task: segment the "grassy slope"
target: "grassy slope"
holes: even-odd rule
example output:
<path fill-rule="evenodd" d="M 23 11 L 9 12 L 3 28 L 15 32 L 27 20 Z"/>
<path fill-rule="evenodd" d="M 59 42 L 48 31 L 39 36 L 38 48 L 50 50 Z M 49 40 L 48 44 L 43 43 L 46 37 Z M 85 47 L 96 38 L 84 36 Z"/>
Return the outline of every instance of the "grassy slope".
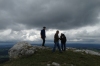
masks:
<path fill-rule="evenodd" d="M 39 50 L 38 52 L 31 56 L 27 57 L 26 57 L 12 61 L 9 61 L 3 64 L 0 64 L 0 66 L 46 66 L 47 64 L 51 64 L 52 62 L 56 62 L 60 64 L 62 66 L 72 66 L 69 64 L 73 64 L 75 66 L 100 66 L 100 56 L 95 56 L 87 54 L 77 53 L 73 52 L 69 50 L 70 51 L 66 51 L 62 53 L 60 53 L 57 51 L 53 53 L 52 54 L 51 50 Z"/>

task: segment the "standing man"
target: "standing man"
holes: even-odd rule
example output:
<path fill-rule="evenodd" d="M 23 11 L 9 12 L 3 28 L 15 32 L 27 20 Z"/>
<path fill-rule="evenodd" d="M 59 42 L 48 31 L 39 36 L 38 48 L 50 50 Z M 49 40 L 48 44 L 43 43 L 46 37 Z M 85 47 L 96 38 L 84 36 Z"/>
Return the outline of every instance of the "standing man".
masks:
<path fill-rule="evenodd" d="M 41 37 L 43 41 L 42 46 L 44 46 L 45 42 L 46 35 L 45 31 L 46 27 L 42 27 L 44 28 L 42 29 L 40 35 L 41 33 Z"/>
<path fill-rule="evenodd" d="M 61 43 L 61 47 L 62 51 L 65 51 L 66 49 L 66 41 L 67 41 L 66 37 L 62 32 L 60 37 Z"/>
<path fill-rule="evenodd" d="M 54 44 L 55 42 L 53 50 L 54 53 L 56 49 L 57 46 L 58 48 L 60 53 L 61 52 L 62 52 L 59 45 L 59 39 L 60 39 L 58 35 L 59 33 L 59 31 L 57 30 L 54 36 Z"/>

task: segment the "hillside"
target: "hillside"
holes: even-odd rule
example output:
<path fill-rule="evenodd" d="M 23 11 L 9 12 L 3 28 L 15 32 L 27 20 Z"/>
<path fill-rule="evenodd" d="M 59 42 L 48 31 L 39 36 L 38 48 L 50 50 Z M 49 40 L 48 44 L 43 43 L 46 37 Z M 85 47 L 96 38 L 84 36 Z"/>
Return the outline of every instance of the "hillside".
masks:
<path fill-rule="evenodd" d="M 83 52 L 84 53 L 77 52 L 77 53 L 70 50 L 68 50 L 62 53 L 59 53 L 59 51 L 57 51 L 53 53 L 52 54 L 51 50 L 39 50 L 33 55 L 28 57 L 24 57 L 20 59 L 9 61 L 6 62 L 2 64 L 0 64 L 0 66 L 47 66 L 47 64 L 53 64 L 51 63 L 55 62 L 60 64 L 60 66 L 100 66 L 100 56 L 90 55 L 91 54 L 86 54 Z M 52 66 L 54 65 L 49 65 Z"/>

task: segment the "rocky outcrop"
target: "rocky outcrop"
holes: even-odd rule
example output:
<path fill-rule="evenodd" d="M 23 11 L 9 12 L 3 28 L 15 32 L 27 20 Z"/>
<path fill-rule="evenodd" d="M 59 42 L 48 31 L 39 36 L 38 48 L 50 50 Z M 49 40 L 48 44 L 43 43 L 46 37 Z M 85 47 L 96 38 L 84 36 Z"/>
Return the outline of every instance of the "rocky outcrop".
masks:
<path fill-rule="evenodd" d="M 37 50 L 38 49 L 47 49 L 47 47 L 37 46 L 33 46 L 27 42 L 23 41 L 24 42 L 19 42 L 12 47 L 9 51 L 8 54 L 9 54 L 9 58 L 12 59 L 17 59 L 24 56 L 28 56 L 34 54 Z"/>
<path fill-rule="evenodd" d="M 32 47 L 34 46 L 30 46 L 32 45 L 26 42 L 19 42 L 13 46 L 9 51 L 8 53 L 9 55 L 10 60 L 11 59 L 15 59 L 19 58 L 23 56 L 26 56 L 34 54 L 35 50 L 36 49 Z"/>
<path fill-rule="evenodd" d="M 100 56 L 100 53 L 95 51 L 86 49 L 82 49 L 70 48 L 69 47 L 65 50 L 72 50 L 74 52 L 83 52 L 87 54 L 95 55 Z"/>
<path fill-rule="evenodd" d="M 100 56 L 100 53 L 98 52 L 97 52 L 90 50 L 86 50 L 88 49 L 84 50 L 85 49 L 82 50 L 76 49 L 78 50 L 74 50 L 74 52 L 85 52 L 87 54 L 95 55 Z"/>

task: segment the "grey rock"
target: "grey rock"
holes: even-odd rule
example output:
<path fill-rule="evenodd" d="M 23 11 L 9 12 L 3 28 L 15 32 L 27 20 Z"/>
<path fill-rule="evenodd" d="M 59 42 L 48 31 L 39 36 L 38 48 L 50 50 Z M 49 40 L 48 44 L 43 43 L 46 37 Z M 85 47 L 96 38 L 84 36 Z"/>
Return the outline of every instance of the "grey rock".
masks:
<path fill-rule="evenodd" d="M 61 65 L 55 62 L 52 62 L 52 65 L 56 66 L 60 66 Z"/>
<path fill-rule="evenodd" d="M 9 51 L 8 53 L 9 55 L 10 60 L 11 59 L 15 59 L 19 58 L 23 56 L 26 56 L 34 54 L 35 50 L 35 49 L 32 45 L 27 42 L 26 42 L 22 41 L 24 42 L 19 42 L 12 47 Z"/>
<path fill-rule="evenodd" d="M 50 49 L 47 47 L 37 46 L 33 46 L 27 42 L 23 41 L 21 42 L 19 42 L 12 47 L 9 51 L 8 54 L 9 54 L 9 58 L 12 59 L 16 59 L 20 58 L 24 56 L 28 56 L 33 54 L 37 51 L 39 50 L 37 49 Z"/>

